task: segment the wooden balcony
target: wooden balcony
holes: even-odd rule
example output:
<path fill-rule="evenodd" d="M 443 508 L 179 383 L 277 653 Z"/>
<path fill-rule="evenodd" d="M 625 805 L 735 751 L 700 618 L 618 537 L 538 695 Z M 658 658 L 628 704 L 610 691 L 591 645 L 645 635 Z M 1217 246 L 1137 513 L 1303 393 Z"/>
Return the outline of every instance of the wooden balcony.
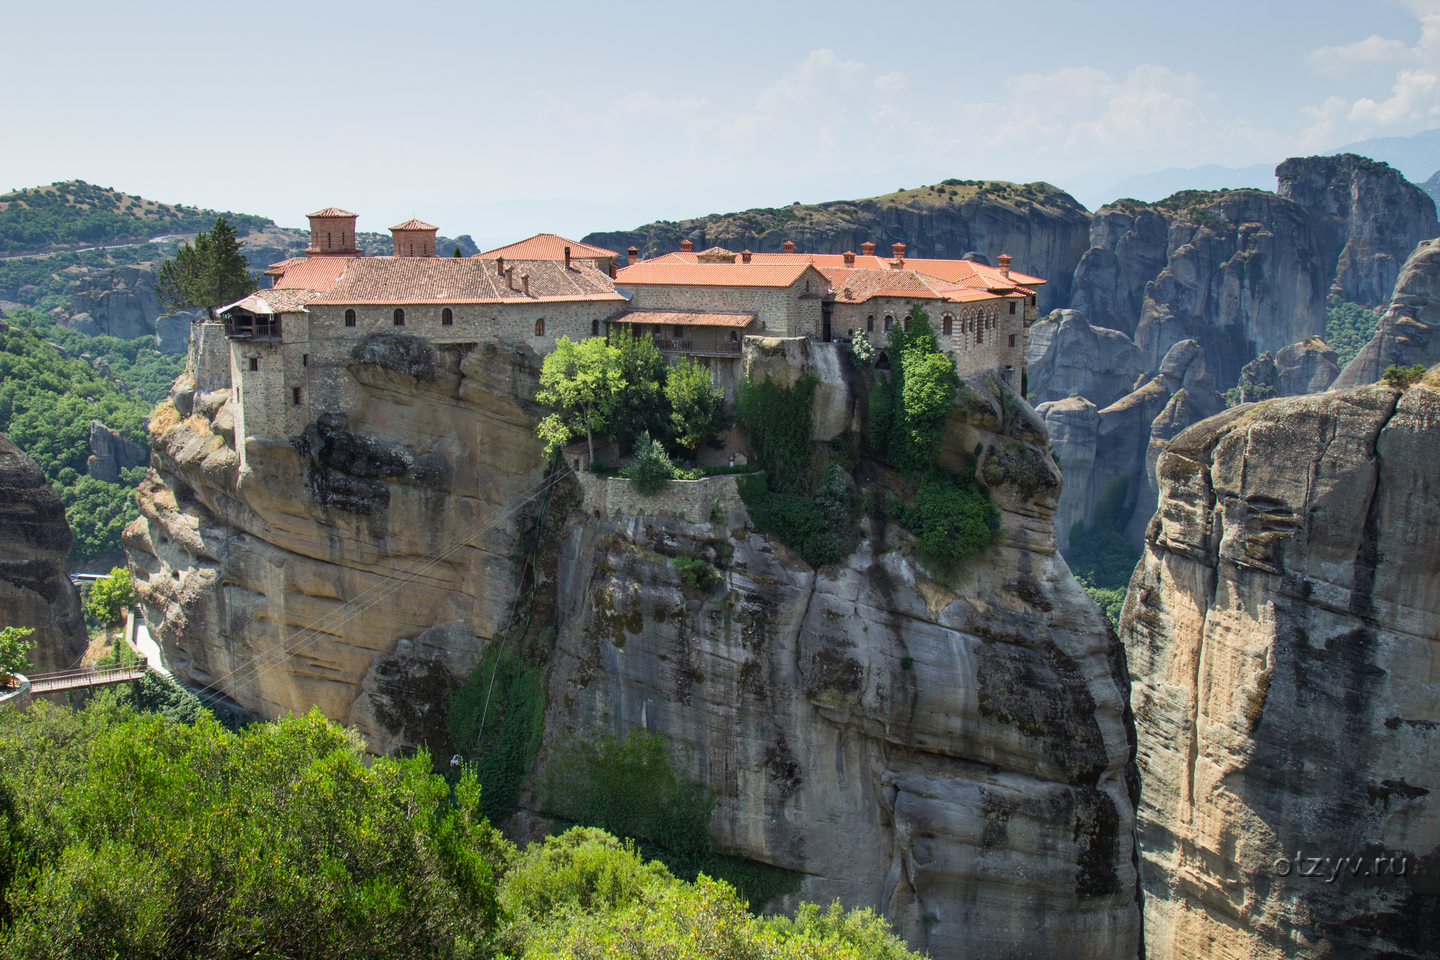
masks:
<path fill-rule="evenodd" d="M 655 337 L 654 341 L 661 352 L 697 356 L 735 357 L 741 354 L 742 342 L 725 339 L 671 338 Z"/>

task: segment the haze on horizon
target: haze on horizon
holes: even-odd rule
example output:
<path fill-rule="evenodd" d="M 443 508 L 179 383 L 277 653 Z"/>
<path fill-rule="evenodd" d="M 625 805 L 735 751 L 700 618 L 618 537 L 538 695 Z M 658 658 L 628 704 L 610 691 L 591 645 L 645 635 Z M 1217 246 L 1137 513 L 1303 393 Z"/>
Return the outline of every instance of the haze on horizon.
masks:
<path fill-rule="evenodd" d="M 1 93 L 0 190 L 78 178 L 160 200 L 261 214 L 297 226 L 311 209 L 334 204 L 359 212 L 361 229 L 380 230 L 415 215 L 436 224 L 444 235 L 471 234 L 484 248 L 546 229 L 571 235 L 744 208 L 875 195 L 950 177 L 1049 181 L 1086 200 L 1129 177 L 1173 167 L 1246 167 L 1381 136 L 1406 136 L 1440 126 L 1440 0 L 1171 3 L 1112 0 L 1082 4 L 1039 0 L 1021 6 L 989 3 L 671 4 L 481 3 L 232 5 L 80 2 L 64 5 L 4 0 L 9 78 Z"/>

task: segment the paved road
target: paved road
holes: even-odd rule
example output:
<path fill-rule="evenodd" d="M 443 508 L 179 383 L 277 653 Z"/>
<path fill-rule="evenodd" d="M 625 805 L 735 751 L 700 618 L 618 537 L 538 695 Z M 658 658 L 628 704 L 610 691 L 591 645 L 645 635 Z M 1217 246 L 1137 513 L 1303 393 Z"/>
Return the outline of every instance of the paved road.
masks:
<path fill-rule="evenodd" d="M 64 253 L 75 253 L 99 249 L 106 250 L 136 247 L 149 243 L 158 243 L 168 240 L 186 238 L 193 234 L 178 234 L 158 236 L 146 241 L 107 245 L 83 247 L 39 253 L 32 253 L 0 257 L 0 261 L 33 258 L 45 258 Z"/>

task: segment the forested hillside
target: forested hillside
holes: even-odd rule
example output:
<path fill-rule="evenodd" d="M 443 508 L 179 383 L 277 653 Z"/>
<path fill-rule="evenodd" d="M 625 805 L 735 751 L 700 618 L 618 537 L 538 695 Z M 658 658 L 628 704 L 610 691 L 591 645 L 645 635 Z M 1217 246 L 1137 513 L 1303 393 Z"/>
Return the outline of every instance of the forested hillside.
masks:
<path fill-rule="evenodd" d="M 143 468 L 127 470 L 120 483 L 107 483 L 86 475 L 91 422 L 97 419 L 128 440 L 148 445 L 143 423 L 156 402 L 183 368 L 184 357 L 162 355 L 153 349 L 153 340 L 122 341 L 107 337 L 88 338 L 70 330 L 55 327 L 47 315 L 24 309 L 9 315 L 0 332 L 0 431 L 34 459 L 60 492 L 74 536 L 73 559 L 84 560 L 118 550 L 122 527 L 137 515 L 132 495 Z"/>
<path fill-rule="evenodd" d="M 193 233 L 211 228 L 219 212 L 154 201 L 76 180 L 20 190 L 0 196 L 0 255 L 11 256 L 88 245 L 142 242 L 161 235 Z M 229 212 L 223 213 L 241 235 L 272 222 L 268 218 Z"/>

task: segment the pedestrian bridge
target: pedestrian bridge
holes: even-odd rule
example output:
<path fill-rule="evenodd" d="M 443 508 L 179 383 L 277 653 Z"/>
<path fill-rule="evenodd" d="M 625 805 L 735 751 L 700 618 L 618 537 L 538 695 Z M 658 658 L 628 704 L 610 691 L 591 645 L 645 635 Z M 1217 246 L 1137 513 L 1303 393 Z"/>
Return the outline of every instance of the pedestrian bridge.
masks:
<path fill-rule="evenodd" d="M 143 657 L 135 663 L 84 667 L 50 673 L 29 675 L 30 693 L 34 695 L 103 686 L 134 681 L 143 678 L 147 669 L 147 661 Z"/>

